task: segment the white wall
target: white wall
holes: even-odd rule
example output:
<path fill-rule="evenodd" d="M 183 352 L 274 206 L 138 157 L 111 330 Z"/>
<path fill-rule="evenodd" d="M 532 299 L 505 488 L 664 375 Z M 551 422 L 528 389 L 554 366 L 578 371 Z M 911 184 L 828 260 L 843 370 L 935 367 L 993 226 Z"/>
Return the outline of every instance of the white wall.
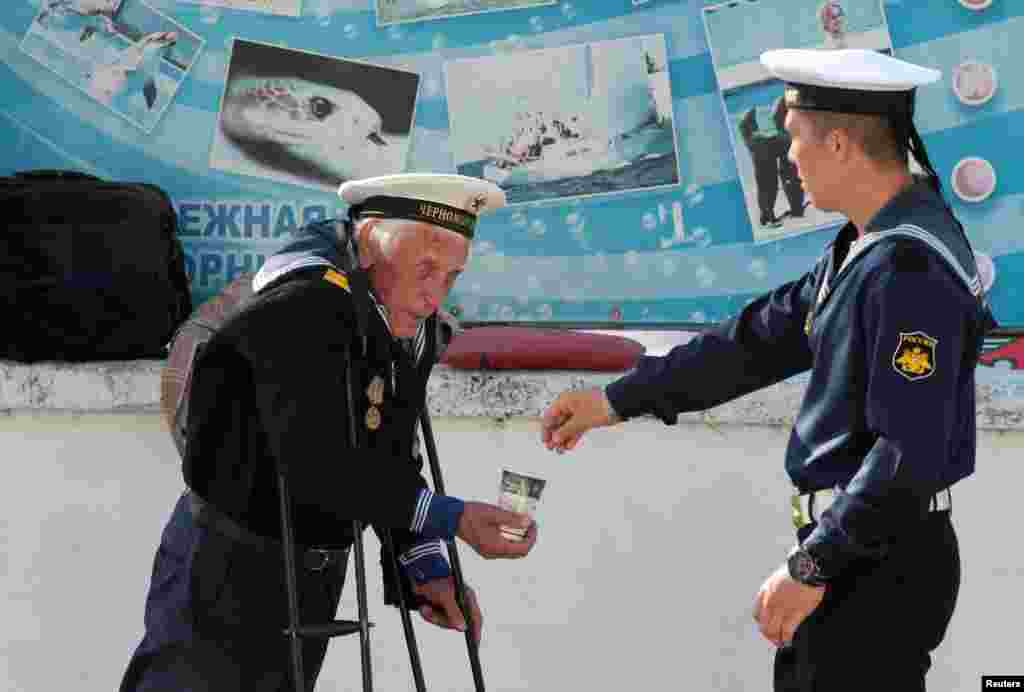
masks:
<path fill-rule="evenodd" d="M 541 539 L 525 561 L 483 561 L 465 546 L 460 552 L 468 578 L 480 593 L 486 621 L 481 653 L 488 690 L 505 691 L 663 689 L 738 690 L 770 689 L 772 647 L 760 638 L 750 616 L 753 597 L 764 578 L 779 564 L 792 541 L 787 508 L 788 486 L 781 467 L 786 428 L 687 424 L 671 427 L 645 420 L 592 434 L 577 452 L 560 457 L 542 450 L 534 419 L 437 418 L 435 424 L 448 492 L 475 499 L 494 499 L 501 465 L 540 471 L 550 480 L 540 510 Z M 1 495 L 4 651 L 0 656 L 0 689 L 15 691 L 70 690 L 104 692 L 114 690 L 141 632 L 143 601 L 159 533 L 182 487 L 176 456 L 156 414 L 26 414 L 0 416 L 0 446 L 5 464 Z M 976 690 L 980 675 L 1021 672 L 1019 627 L 1024 556 L 1019 546 L 1022 433 L 982 432 L 978 475 L 954 489 L 954 509 L 965 566 L 961 600 L 948 638 L 936 654 L 930 689 Z M 367 532 L 377 690 L 413 689 L 398 614 L 380 604 L 375 538 Z M 462 637 L 416 622 L 430 690 L 473 689 Z M 360 690 L 358 640 L 354 637 L 333 640 L 318 691 Z M 349 588 L 341 610 L 354 618 L 354 589 Z"/>

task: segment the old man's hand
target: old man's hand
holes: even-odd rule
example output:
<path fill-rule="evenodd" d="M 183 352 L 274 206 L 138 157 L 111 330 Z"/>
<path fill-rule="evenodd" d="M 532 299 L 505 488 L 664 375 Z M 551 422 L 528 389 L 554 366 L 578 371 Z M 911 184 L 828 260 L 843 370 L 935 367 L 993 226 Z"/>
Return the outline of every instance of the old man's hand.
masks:
<path fill-rule="evenodd" d="M 434 579 L 413 587 L 415 592 L 423 599 L 418 612 L 424 620 L 439 627 L 466 631 L 466 620 L 457 604 L 454 579 L 450 576 L 444 578 Z M 474 590 L 466 584 L 465 590 L 466 606 L 472 621 L 472 633 L 475 641 L 480 642 L 482 623 L 482 616 Z"/>
<path fill-rule="evenodd" d="M 479 554 L 486 559 L 503 558 L 520 558 L 529 553 L 536 541 L 537 529 L 535 522 L 526 514 L 509 511 L 493 505 L 479 502 L 465 502 L 464 510 L 459 522 L 457 536 L 472 547 Z M 522 540 L 514 540 L 507 537 L 507 533 L 501 530 L 502 526 L 527 532 Z"/>

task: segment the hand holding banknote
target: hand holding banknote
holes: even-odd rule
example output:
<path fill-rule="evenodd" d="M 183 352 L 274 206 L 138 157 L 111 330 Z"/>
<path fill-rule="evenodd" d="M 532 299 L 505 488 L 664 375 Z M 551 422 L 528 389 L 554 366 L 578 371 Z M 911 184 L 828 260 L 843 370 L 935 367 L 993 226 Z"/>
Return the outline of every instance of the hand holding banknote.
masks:
<path fill-rule="evenodd" d="M 501 558 L 517 558 L 525 556 L 532 549 L 537 537 L 537 526 L 528 514 L 511 511 L 486 503 L 467 501 L 458 526 L 457 535 L 483 557 L 488 559 Z M 513 540 L 503 531 L 503 527 L 513 527 L 523 532 L 523 539 Z"/>
<path fill-rule="evenodd" d="M 607 426 L 620 422 L 602 389 L 597 388 L 583 391 L 570 391 L 562 393 L 545 411 L 542 421 L 542 442 L 547 448 L 561 453 L 574 449 L 584 434 L 592 428 Z"/>

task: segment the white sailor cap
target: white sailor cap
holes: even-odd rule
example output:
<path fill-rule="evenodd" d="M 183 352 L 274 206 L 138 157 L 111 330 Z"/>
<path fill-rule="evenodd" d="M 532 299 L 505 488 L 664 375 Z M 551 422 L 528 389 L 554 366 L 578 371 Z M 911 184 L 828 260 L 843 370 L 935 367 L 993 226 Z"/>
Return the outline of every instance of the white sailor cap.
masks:
<path fill-rule="evenodd" d="M 348 181 L 340 186 L 338 195 L 350 205 L 349 216 L 353 219 L 367 217 L 408 219 L 438 225 L 472 239 L 478 215 L 503 207 L 506 203 L 505 193 L 500 187 L 484 179 L 454 174 L 405 173 Z"/>
<path fill-rule="evenodd" d="M 901 115 L 912 116 L 914 91 L 918 87 L 941 79 L 940 71 L 913 64 L 873 50 L 863 49 L 782 49 L 767 51 L 760 56 L 761 63 L 772 75 L 786 83 L 785 100 L 787 106 L 798 109 L 895 116 Z"/>

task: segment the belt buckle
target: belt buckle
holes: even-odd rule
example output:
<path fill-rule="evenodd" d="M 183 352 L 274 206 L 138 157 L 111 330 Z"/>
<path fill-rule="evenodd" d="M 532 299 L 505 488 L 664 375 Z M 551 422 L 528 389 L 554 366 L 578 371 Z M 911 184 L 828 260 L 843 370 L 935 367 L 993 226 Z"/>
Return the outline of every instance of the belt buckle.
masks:
<path fill-rule="evenodd" d="M 332 551 L 321 549 L 310 549 L 306 551 L 306 567 L 309 571 L 318 572 L 323 570 L 332 563 Z M 320 562 L 312 564 L 310 558 L 314 555 Z"/>
<path fill-rule="evenodd" d="M 800 493 L 796 491 L 791 497 L 792 520 L 794 527 L 798 530 L 811 523 L 810 518 L 804 510 Z"/>

